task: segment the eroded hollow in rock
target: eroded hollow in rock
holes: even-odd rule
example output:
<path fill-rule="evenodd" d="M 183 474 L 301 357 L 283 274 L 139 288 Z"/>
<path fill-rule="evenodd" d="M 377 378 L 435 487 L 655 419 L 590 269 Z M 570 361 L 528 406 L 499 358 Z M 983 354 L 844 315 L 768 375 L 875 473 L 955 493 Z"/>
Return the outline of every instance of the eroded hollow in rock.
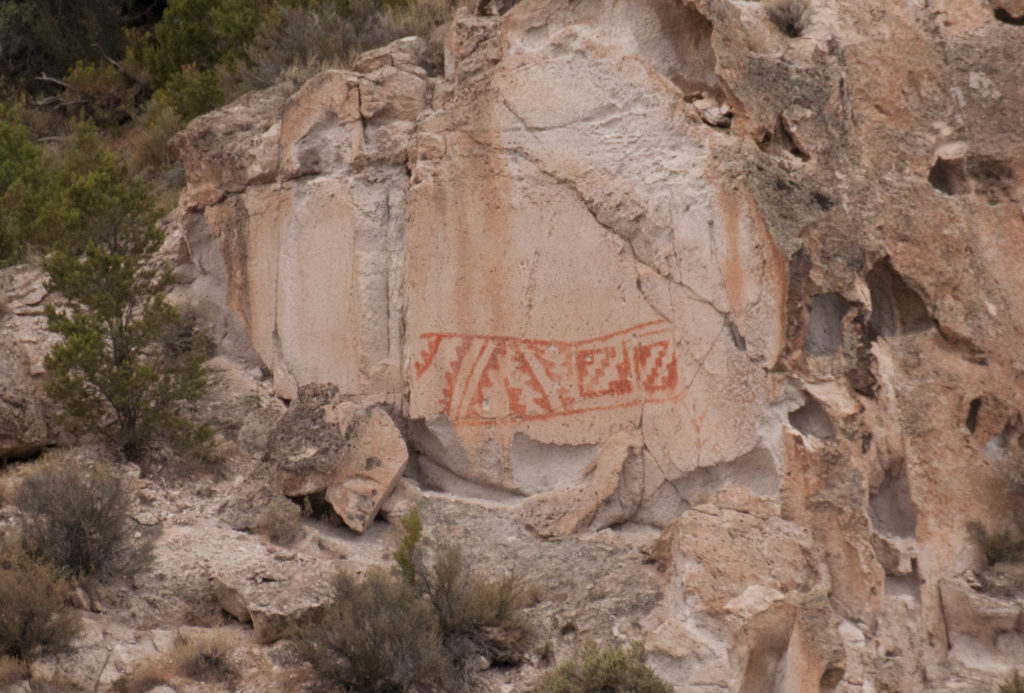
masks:
<path fill-rule="evenodd" d="M 39 445 L 30 445 L 14 446 L 6 448 L 0 452 L 0 467 L 8 463 L 17 462 L 25 462 L 35 460 L 42 456 L 45 452 L 53 446 L 45 444 Z"/>
<path fill-rule="evenodd" d="M 749 629 L 753 642 L 738 693 L 771 693 L 786 689 L 787 658 L 792 632 L 792 615 L 788 609 L 763 611 L 752 619 Z"/>
<path fill-rule="evenodd" d="M 975 432 L 977 426 L 978 416 L 982 402 L 981 397 L 972 399 L 969 405 L 968 413 L 966 418 L 965 425 L 972 434 Z"/>
<path fill-rule="evenodd" d="M 789 414 L 789 423 L 804 436 L 812 436 L 824 440 L 835 440 L 835 428 L 829 415 L 818 401 L 805 393 L 806 399 L 805 404 Z"/>
<path fill-rule="evenodd" d="M 717 491 L 730 483 L 746 486 L 756 495 L 774 497 L 778 493 L 780 481 L 774 460 L 770 451 L 764 448 L 759 447 L 731 461 L 692 471 L 674 482 L 678 494 L 692 506 L 706 501 Z"/>
<path fill-rule="evenodd" d="M 509 458 L 514 483 L 517 489 L 526 494 L 534 494 L 561 488 L 566 488 L 579 484 L 584 477 L 584 471 L 599 452 L 599 445 L 562 445 L 545 443 L 534 439 L 522 433 L 516 433 L 513 438 Z"/>
<path fill-rule="evenodd" d="M 320 521 L 325 522 L 338 528 L 344 524 L 341 518 L 327 499 L 324 491 L 302 496 L 285 496 L 290 500 L 301 507 L 304 516 Z"/>
<path fill-rule="evenodd" d="M 948 159 L 938 158 L 928 174 L 928 180 L 934 189 L 947 195 L 957 195 L 969 192 L 969 188 L 964 159 Z"/>
<path fill-rule="evenodd" d="M 977 156 L 968 158 L 967 165 L 967 170 L 973 186 L 973 192 L 978 195 L 983 196 L 989 204 L 998 204 L 1015 201 L 1019 198 L 1020 183 L 1018 173 L 1008 162 L 990 157 Z"/>
<path fill-rule="evenodd" d="M 919 603 L 921 598 L 920 590 L 921 582 L 915 566 L 910 574 L 897 576 L 887 575 L 885 579 L 885 597 L 904 596 L 908 596 Z"/>
<path fill-rule="evenodd" d="M 891 260 L 887 257 L 876 262 L 866 277 L 871 296 L 872 306 L 869 328 L 872 338 L 897 336 L 921 332 L 933 326 L 933 322 L 920 295 L 912 289 L 898 272 L 892 267 Z"/>
<path fill-rule="evenodd" d="M 842 322 L 850 308 L 850 304 L 840 295 L 836 293 L 827 293 L 812 297 L 808 309 L 808 320 L 805 341 L 805 350 L 812 355 L 824 355 L 836 352 L 841 345 L 843 329 Z"/>
<path fill-rule="evenodd" d="M 656 69 L 667 77 L 685 94 L 704 92 L 709 96 L 723 100 L 725 96 L 715 72 L 716 60 L 711 41 L 713 27 L 710 21 L 696 10 L 675 0 L 653 0 L 650 4 L 660 26 L 657 32 L 651 36 L 638 37 L 641 51 L 649 59 Z"/>
<path fill-rule="evenodd" d="M 933 188 L 947 195 L 966 195 L 972 193 L 984 197 L 989 204 L 998 204 L 1019 199 L 1019 175 L 1009 162 L 993 157 L 973 154 L 965 157 L 949 158 L 938 158 L 929 173 L 928 179 Z"/>
<path fill-rule="evenodd" d="M 1015 18 L 1010 12 L 1003 8 L 994 9 L 994 15 L 997 20 L 1009 24 L 1019 26 L 1024 26 L 1024 15 Z"/>
<path fill-rule="evenodd" d="M 819 690 L 823 692 L 834 691 L 845 675 L 845 670 L 834 666 L 830 666 L 823 673 L 819 683 Z"/>
<path fill-rule="evenodd" d="M 787 154 L 805 162 L 810 160 L 810 155 L 802 149 L 781 116 L 777 121 L 774 131 L 765 131 L 758 143 L 759 148 L 765 153 L 775 155 Z"/>
<path fill-rule="evenodd" d="M 914 537 L 916 529 L 916 510 L 912 501 L 905 467 L 901 464 L 894 464 L 887 472 L 877 489 L 869 497 L 869 515 L 875 530 L 880 534 L 892 537 Z"/>

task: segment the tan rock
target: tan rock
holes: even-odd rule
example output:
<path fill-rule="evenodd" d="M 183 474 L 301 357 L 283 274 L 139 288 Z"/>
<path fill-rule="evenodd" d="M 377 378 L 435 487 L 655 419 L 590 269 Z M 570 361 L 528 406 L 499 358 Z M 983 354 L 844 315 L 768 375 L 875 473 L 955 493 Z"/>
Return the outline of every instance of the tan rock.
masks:
<path fill-rule="evenodd" d="M 356 72 L 331 72 L 311 80 L 280 112 L 246 115 L 258 102 L 245 100 L 192 125 L 183 137 L 195 239 L 205 225 L 223 257 L 223 277 L 209 282 L 238 315 L 282 397 L 301 400 L 301 386 L 329 381 L 356 404 L 331 406 L 335 423 L 378 401 L 407 417 L 416 473 L 443 490 L 522 505 L 521 517 L 539 532 L 559 537 L 629 520 L 667 528 L 665 598 L 647 628 L 653 658 L 678 689 L 715 685 L 732 690 L 941 690 L 951 675 L 988 689 L 1016 651 L 1016 630 L 987 630 L 984 604 L 952 584 L 980 557 L 966 529 L 968 521 L 1001 532 L 1019 501 L 1011 492 L 1024 416 L 1024 216 L 1024 139 L 1020 127 L 1024 65 L 1018 0 L 938 0 L 925 4 L 868 0 L 819 2 L 802 37 L 785 37 L 758 2 L 529 0 L 500 17 L 459 12 L 446 36 L 444 77 L 426 77 L 415 39 L 359 57 Z M 297 444 L 278 456 L 288 467 L 325 470 L 293 477 L 294 489 L 327 488 L 340 455 Z M 225 133 L 216 168 L 202 159 L 222 126 Z M 967 626 L 948 628 L 944 590 Z M 279 137 L 278 159 L 265 155 Z"/>
<path fill-rule="evenodd" d="M 360 422 L 342 452 L 337 470 L 326 486 L 326 498 L 350 528 L 361 533 L 375 518 L 382 504 L 398 482 L 401 477 L 408 459 L 408 451 L 404 440 L 387 413 L 378 408 L 372 408 L 365 419 Z"/>
<path fill-rule="evenodd" d="M 408 452 L 403 438 L 386 412 L 376 407 L 364 408 L 340 398 L 334 386 L 303 386 L 300 395 L 271 435 L 268 457 L 279 466 L 279 484 L 284 494 L 293 497 L 322 494 L 349 527 L 360 534 L 372 522 L 384 501 L 397 484 L 408 461 Z"/>
<path fill-rule="evenodd" d="M 188 128 L 171 139 L 170 148 L 185 165 L 188 187 L 184 205 L 188 207 L 203 207 L 216 203 L 227 194 L 241 191 L 248 185 L 272 181 L 278 173 L 277 151 L 279 144 L 281 121 L 281 109 L 284 103 L 284 95 L 274 88 L 247 94 L 232 104 L 211 114 L 201 116 L 190 123 Z"/>
<path fill-rule="evenodd" d="M 629 475 L 637 471 L 626 467 L 635 467 L 640 464 L 639 449 L 642 444 L 639 432 L 634 429 L 621 431 L 611 435 L 597 455 L 584 470 L 580 485 L 534 495 L 525 500 L 522 506 L 523 522 L 541 537 L 564 536 L 590 529 L 594 531 L 628 520 L 633 514 L 641 499 L 642 487 L 637 478 L 631 485 Z M 609 507 L 614 494 L 618 494 L 616 508 Z"/>
<path fill-rule="evenodd" d="M 263 644 L 271 643 L 284 636 L 289 625 L 300 625 L 311 622 L 333 596 L 331 580 L 335 570 L 328 566 L 301 560 L 287 562 L 247 559 L 243 564 L 212 566 L 211 581 L 214 593 L 223 609 L 242 622 L 252 622 L 256 639 Z"/>
<path fill-rule="evenodd" d="M 1015 630 L 1022 612 L 1019 605 L 986 595 L 970 586 L 961 580 L 943 579 L 939 585 L 944 617 L 950 633 L 966 635 L 979 640 L 988 645 L 994 647 L 998 636 L 1002 633 Z"/>

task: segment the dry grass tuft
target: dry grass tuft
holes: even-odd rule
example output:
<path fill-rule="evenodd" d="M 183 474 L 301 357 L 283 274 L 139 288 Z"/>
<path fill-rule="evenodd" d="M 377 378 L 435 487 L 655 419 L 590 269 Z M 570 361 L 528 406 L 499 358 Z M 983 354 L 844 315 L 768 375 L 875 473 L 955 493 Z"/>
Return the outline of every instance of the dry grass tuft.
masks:
<path fill-rule="evenodd" d="M 29 676 L 29 672 L 27 664 L 22 660 L 18 658 L 5 655 L 0 655 L 0 690 L 6 690 Z"/>
<path fill-rule="evenodd" d="M 789 37 L 797 37 L 801 35 L 809 24 L 812 11 L 810 0 L 764 0 L 763 4 L 767 9 L 769 17 L 774 24 Z"/>
<path fill-rule="evenodd" d="M 24 518 L 24 546 L 28 553 L 77 577 L 121 575 L 132 574 L 144 565 L 148 556 L 147 551 L 131 545 L 132 530 L 129 514 L 130 495 L 123 482 L 108 467 L 96 466 L 91 469 L 50 457 L 45 457 L 26 473 L 14 501 Z"/>
<path fill-rule="evenodd" d="M 229 690 L 234 690 L 239 678 L 239 669 L 232 660 L 231 653 L 234 643 L 228 633 L 218 630 L 206 632 L 193 632 L 179 637 L 173 650 L 167 654 L 151 657 L 139 663 L 131 673 L 115 682 L 113 686 L 116 693 L 144 693 L 157 685 L 166 684 L 182 678 L 205 683 L 221 683 Z"/>
<path fill-rule="evenodd" d="M 58 653 L 66 650 L 81 627 L 78 613 L 64 608 L 70 593 L 69 585 L 53 568 L 28 556 L 17 546 L 8 542 L 0 546 L 0 656 L 24 659 L 40 654 Z"/>

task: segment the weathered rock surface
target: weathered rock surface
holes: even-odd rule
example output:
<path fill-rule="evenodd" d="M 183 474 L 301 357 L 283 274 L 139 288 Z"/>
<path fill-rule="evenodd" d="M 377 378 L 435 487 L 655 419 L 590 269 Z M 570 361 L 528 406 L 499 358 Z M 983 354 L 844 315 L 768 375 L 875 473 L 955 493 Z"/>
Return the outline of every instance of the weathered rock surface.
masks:
<path fill-rule="evenodd" d="M 48 293 L 45 288 L 46 275 L 37 267 L 22 265 L 0 271 L 0 460 L 33 456 L 57 441 L 57 432 L 50 416 L 43 389 L 44 360 L 56 338 L 45 330 L 44 306 Z"/>
<path fill-rule="evenodd" d="M 280 467 L 279 484 L 285 495 L 295 497 L 322 494 L 348 527 L 361 533 L 376 516 L 382 504 L 398 482 L 409 459 L 405 441 L 387 413 L 379 407 L 363 407 L 340 398 L 336 387 L 309 385 L 300 389 L 298 398 L 281 420 L 271 437 L 266 457 Z"/>
<path fill-rule="evenodd" d="M 205 248 L 193 281 L 222 293 L 294 411 L 303 411 L 302 386 L 327 382 L 338 387 L 312 420 L 336 438 L 310 452 L 279 446 L 290 489 L 326 488 L 343 448 L 337 424 L 371 401 L 404 413 L 416 474 L 440 489 L 513 503 L 535 532 L 551 537 L 633 521 L 664 528 L 665 599 L 647 638 L 659 670 L 683 691 L 716 685 L 741 690 L 934 690 L 989 687 L 1020 636 L 954 581 L 981 558 L 966 529 L 968 521 L 999 531 L 1010 521 L 1024 407 L 1024 214 L 1024 91 L 1024 29 L 1017 0 L 939 0 L 927 4 L 869 0 L 819 0 L 804 35 L 789 38 L 771 23 L 762 4 L 740 0 L 523 0 L 502 17 L 460 13 L 447 34 L 444 77 L 427 77 L 413 40 L 362 57 L 355 70 L 318 75 L 284 103 L 257 94 L 195 121 L 176 141 L 189 177 L 179 222 L 192 247 Z"/>
<path fill-rule="evenodd" d="M 211 572 L 211 587 L 222 608 L 240 621 L 252 623 L 256 639 L 263 644 L 271 643 L 284 636 L 289 626 L 310 623 L 333 595 L 331 581 L 338 568 L 319 562 L 310 562 L 298 556 L 288 561 L 278 561 L 268 558 L 252 559 L 227 566 L 214 566 Z"/>

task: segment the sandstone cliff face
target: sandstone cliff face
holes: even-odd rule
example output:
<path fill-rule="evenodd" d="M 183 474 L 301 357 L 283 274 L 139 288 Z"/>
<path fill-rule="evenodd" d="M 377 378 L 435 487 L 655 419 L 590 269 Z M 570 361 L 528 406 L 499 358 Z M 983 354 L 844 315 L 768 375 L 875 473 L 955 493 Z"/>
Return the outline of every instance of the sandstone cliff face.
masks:
<path fill-rule="evenodd" d="M 400 410 L 420 478 L 452 492 L 521 501 L 524 523 L 545 537 L 637 522 L 665 528 L 657 552 L 667 580 L 665 599 L 645 623 L 654 663 L 681 690 L 936 690 L 1000 677 L 1024 650 L 1019 607 L 991 626 L 959 576 L 979 563 L 966 523 L 1001 531 L 1012 514 L 1008 475 L 1019 458 L 1024 364 L 1024 127 L 1024 31 L 1019 3 L 1006 0 L 818 0 L 805 35 L 790 39 L 773 26 L 761 4 L 739 0 L 524 0 L 502 18 L 459 14 L 447 34 L 444 76 L 426 74 L 423 42 L 409 38 L 360 58 L 355 71 L 322 73 L 289 98 L 259 92 L 197 120 L 175 141 L 189 177 L 178 216 L 206 291 L 220 296 L 241 320 L 282 397 L 293 399 L 301 385 L 330 381 L 346 396 Z"/>

